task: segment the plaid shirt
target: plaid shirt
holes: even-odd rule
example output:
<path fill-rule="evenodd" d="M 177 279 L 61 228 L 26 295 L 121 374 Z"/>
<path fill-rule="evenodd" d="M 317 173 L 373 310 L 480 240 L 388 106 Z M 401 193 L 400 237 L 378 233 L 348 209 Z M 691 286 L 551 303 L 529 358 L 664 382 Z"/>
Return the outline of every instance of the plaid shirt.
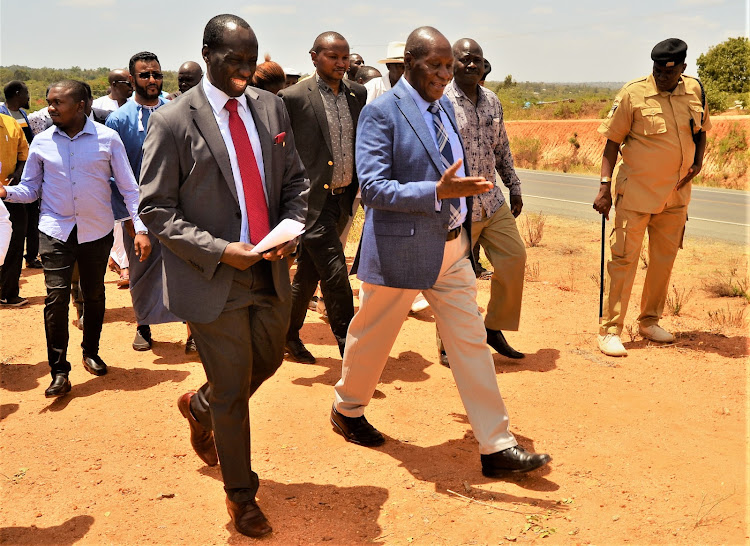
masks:
<path fill-rule="evenodd" d="M 521 195 L 521 183 L 514 169 L 514 164 L 503 119 L 503 110 L 500 102 L 496 95 L 484 87 L 480 86 L 476 107 L 453 80 L 446 88 L 445 92 L 454 106 L 458 127 L 463 140 L 465 151 L 466 176 L 482 176 L 491 181 L 495 182 L 495 169 L 499 173 L 504 185 L 508 188 L 510 196 Z M 506 201 L 498 184 L 491 191 L 474 197 L 473 203 L 472 220 L 476 221 L 492 216 Z"/>

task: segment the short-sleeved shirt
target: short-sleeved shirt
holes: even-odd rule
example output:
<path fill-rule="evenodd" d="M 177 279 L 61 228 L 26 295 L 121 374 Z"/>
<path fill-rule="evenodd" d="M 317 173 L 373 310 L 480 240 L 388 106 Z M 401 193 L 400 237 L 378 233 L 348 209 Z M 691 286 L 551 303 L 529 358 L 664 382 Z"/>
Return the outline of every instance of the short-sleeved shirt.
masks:
<path fill-rule="evenodd" d="M 2 165 L 0 172 L 0 184 L 4 182 L 15 170 L 18 161 L 27 161 L 29 152 L 29 145 L 21 127 L 13 117 L 4 114 L 0 114 L 0 161 Z"/>
<path fill-rule="evenodd" d="M 668 201 L 675 205 L 687 205 L 690 200 L 691 184 L 685 184 L 676 194 L 673 189 L 693 164 L 695 155 L 695 145 L 693 134 L 710 129 L 711 123 L 707 106 L 704 111 L 702 91 L 699 82 L 694 78 L 683 75 L 672 92 L 658 91 L 653 75 L 629 82 L 620 91 L 615 99 L 611 111 L 598 130 L 608 139 L 621 144 L 621 156 L 614 173 L 614 193 L 619 198 L 618 206 L 628 210 L 653 214 L 661 212 Z"/>

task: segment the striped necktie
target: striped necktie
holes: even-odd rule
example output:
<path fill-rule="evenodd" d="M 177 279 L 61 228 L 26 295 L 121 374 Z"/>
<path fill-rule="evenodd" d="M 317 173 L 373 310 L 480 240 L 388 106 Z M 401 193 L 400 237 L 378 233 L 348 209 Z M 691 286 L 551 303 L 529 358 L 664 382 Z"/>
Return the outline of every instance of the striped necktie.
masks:
<path fill-rule="evenodd" d="M 428 106 L 428 110 L 432 115 L 439 149 L 441 156 L 444 169 L 448 168 L 453 164 L 454 160 L 451 146 L 447 132 L 442 122 L 440 115 L 440 107 L 437 102 L 433 102 Z M 452 198 L 448 200 L 450 207 L 450 215 L 449 228 L 452 229 L 459 226 L 460 218 L 460 200 L 457 198 Z"/>

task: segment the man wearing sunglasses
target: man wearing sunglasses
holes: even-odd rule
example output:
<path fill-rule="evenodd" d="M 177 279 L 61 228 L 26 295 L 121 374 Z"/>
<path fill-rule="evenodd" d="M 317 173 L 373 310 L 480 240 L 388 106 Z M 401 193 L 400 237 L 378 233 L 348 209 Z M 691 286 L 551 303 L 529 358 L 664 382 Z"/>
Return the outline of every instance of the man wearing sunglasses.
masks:
<path fill-rule="evenodd" d="M 106 125 L 118 132 L 123 142 L 136 180 L 140 176 L 143 143 L 145 139 L 150 117 L 154 111 L 168 102 L 161 96 L 163 76 L 158 58 L 154 53 L 143 51 L 132 56 L 129 63 L 129 69 L 134 85 L 134 98 L 111 114 L 107 120 Z M 134 350 L 142 351 L 149 350 L 153 344 L 150 325 L 181 321 L 173 314 L 167 310 L 163 303 L 161 247 L 157 238 L 150 234 L 152 251 L 148 260 L 140 263 L 134 256 L 133 240 L 139 232 L 135 232 L 130 224 L 126 224 L 123 235 L 124 243 L 128 256 L 129 266 L 129 285 L 137 324 L 137 328 L 132 346 Z"/>
<path fill-rule="evenodd" d="M 114 69 L 109 73 L 108 78 L 110 89 L 108 94 L 94 100 L 91 108 L 110 111 L 114 111 L 126 103 L 133 93 L 133 88 L 130 75 L 126 69 Z"/>

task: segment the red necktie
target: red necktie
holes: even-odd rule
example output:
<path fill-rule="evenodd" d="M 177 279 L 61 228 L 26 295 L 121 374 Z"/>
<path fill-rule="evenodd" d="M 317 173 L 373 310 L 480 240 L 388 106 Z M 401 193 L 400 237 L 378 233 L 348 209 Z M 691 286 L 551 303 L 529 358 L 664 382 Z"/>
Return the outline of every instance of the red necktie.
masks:
<path fill-rule="evenodd" d="M 263 188 L 262 181 L 253 149 L 244 123 L 237 111 L 238 101 L 231 97 L 224 106 L 229 112 L 229 127 L 237 158 L 243 186 L 248 222 L 250 242 L 255 245 L 270 232 L 268 209 Z"/>

